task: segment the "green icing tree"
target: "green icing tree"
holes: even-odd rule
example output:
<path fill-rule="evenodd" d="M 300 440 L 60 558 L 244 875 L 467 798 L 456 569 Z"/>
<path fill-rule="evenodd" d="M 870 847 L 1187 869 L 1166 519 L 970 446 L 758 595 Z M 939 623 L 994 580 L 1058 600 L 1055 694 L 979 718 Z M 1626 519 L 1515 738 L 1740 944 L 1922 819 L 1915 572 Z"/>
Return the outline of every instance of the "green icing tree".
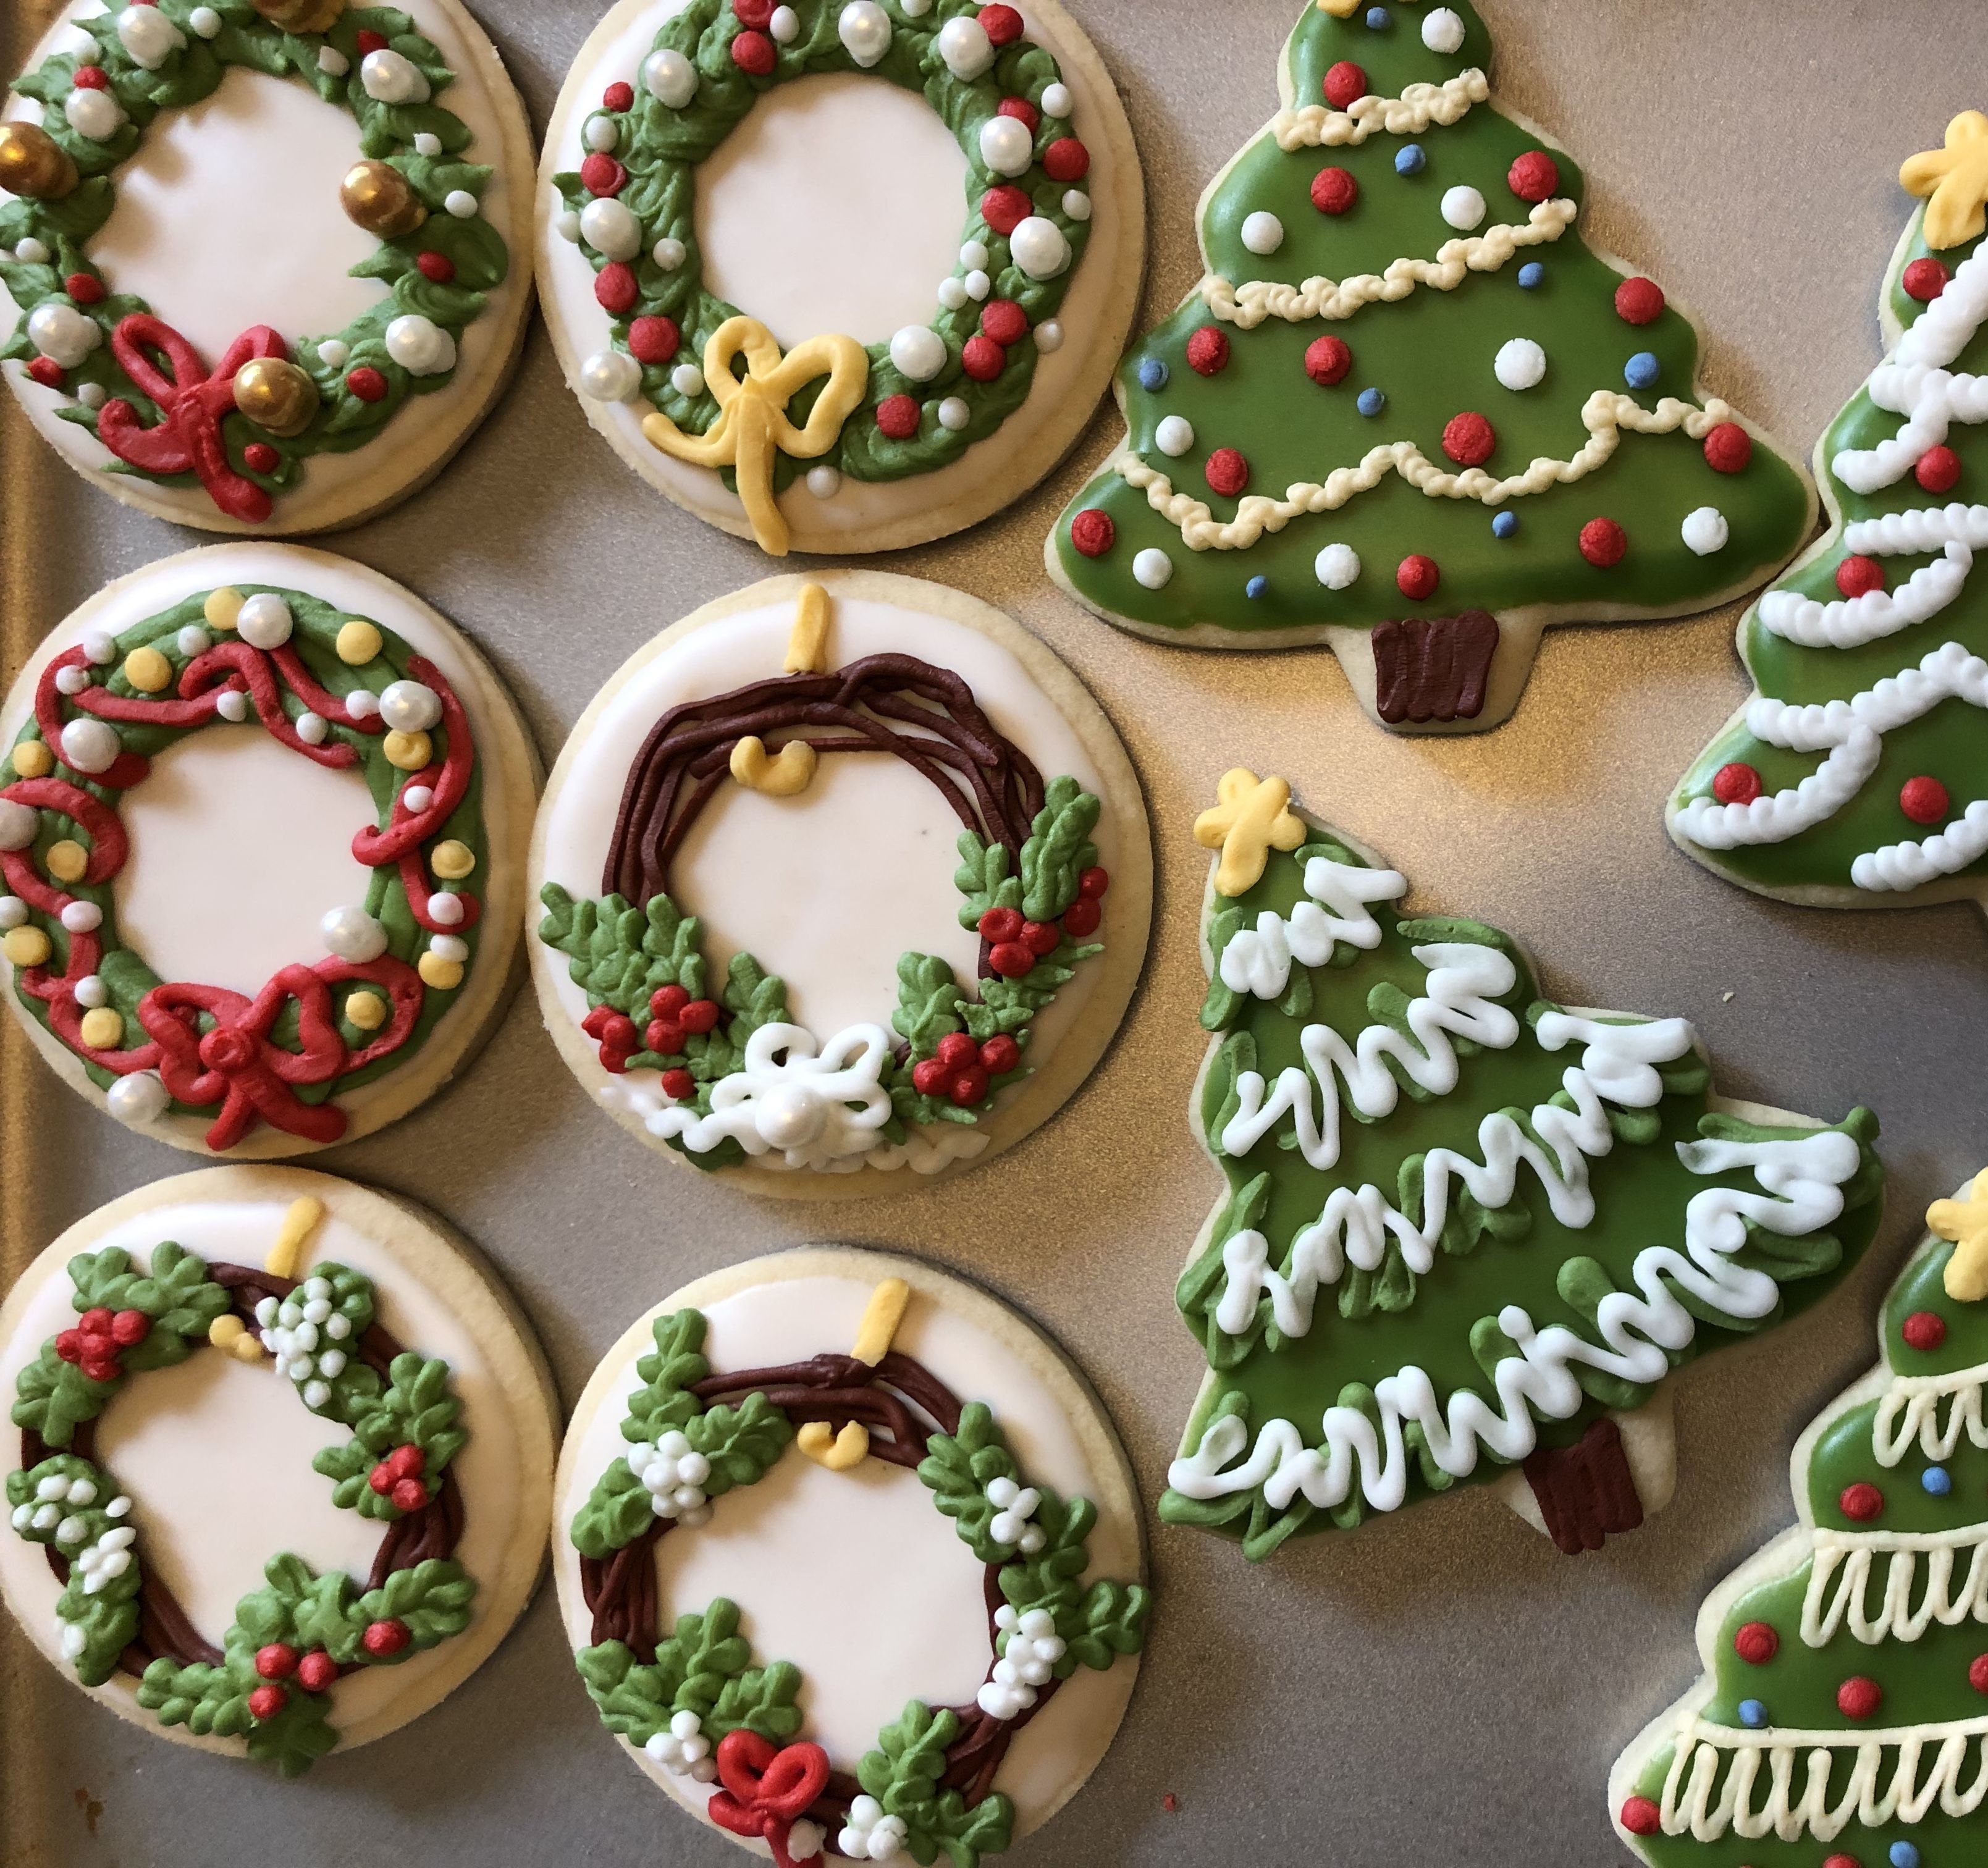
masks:
<path fill-rule="evenodd" d="M 1882 1204 L 1875 1116 L 1860 1109 L 1834 1128 L 1770 1110 L 1721 1104 L 1689 1023 L 1568 1012 L 1541 998 L 1528 960 L 1506 934 L 1477 922 L 1398 914 L 1408 880 L 1290 812 L 1283 782 L 1232 772 L 1196 836 L 1224 846 L 1203 923 L 1212 985 L 1202 1018 L 1215 1039 L 1194 1096 L 1195 1126 L 1229 1184 L 1178 1285 L 1177 1304 L 1210 1364 L 1159 1507 L 1162 1519 L 1236 1535 L 1253 1561 L 1296 1532 L 1344 1529 L 1459 1483 L 1524 1472 L 1511 1501 L 1570 1552 L 1594 1547 L 1665 1502 L 1638 1451 L 1661 1427 L 1651 1414 L 1621 1425 L 1676 1366 L 1787 1319 L 1824 1295 L 1870 1243 Z"/>
<path fill-rule="evenodd" d="M 1988 470 L 1988 442 L 1973 425 L 1988 417 L 1988 255 L 1983 253 L 1983 193 L 1988 191 L 1988 121 L 1970 112 L 1948 131 L 1948 150 L 1907 163 L 1905 183 L 1935 201 L 1909 224 L 1888 269 L 1880 306 L 1889 353 L 1821 438 L 1816 463 L 1833 525 L 1819 546 L 1747 613 L 1739 639 L 1756 693 L 1685 775 L 1670 809 L 1672 832 L 1688 853 L 1747 888 L 1841 906 L 1973 897 L 1988 906 L 1988 586 L 1970 576 L 1973 553 L 1988 544 L 1988 511 L 1979 476 Z M 1959 212 L 1943 211 L 1940 194 L 1949 184 L 1966 191 Z M 1976 167 L 1972 187 L 1963 165 L 1972 148 Z"/>
<path fill-rule="evenodd" d="M 1178 309 L 1132 350 L 1117 382 L 1129 432 L 1122 450 L 1076 498 L 1048 541 L 1050 569 L 1079 599 L 1110 620 L 1161 639 L 1233 647 L 1330 640 L 1364 703 L 1387 724 L 1501 720 L 1516 702 L 1545 623 L 1685 614 L 1737 595 L 1787 562 L 1812 527 L 1815 502 L 1800 472 L 1719 404 L 1695 400 L 1699 333 L 1648 279 L 1631 280 L 1580 237 L 1583 178 L 1571 159 L 1487 103 L 1490 38 L 1470 6 L 1307 5 L 1280 71 L 1284 110 L 1215 177 L 1199 210 L 1206 276 Z"/>
<path fill-rule="evenodd" d="M 1616 1765 L 1610 1795 L 1620 1833 L 1649 1868 L 1814 1868 L 1851 1860 L 1872 1868 L 1959 1868 L 1988 1859 L 1988 1632 L 1983 1625 L 1988 1575 L 1988 1437 L 1982 1414 L 1988 1337 L 1988 1176 L 1969 1201 L 1939 1202 L 1928 1217 L 1934 1228 L 1893 1289 L 1882 1310 L 1880 1366 L 1813 1421 L 1797 1446 L 1794 1471 L 1799 1522 L 1713 1592 L 1697 1624 L 1706 1675 L 1682 1701 L 1652 1724 Z"/>

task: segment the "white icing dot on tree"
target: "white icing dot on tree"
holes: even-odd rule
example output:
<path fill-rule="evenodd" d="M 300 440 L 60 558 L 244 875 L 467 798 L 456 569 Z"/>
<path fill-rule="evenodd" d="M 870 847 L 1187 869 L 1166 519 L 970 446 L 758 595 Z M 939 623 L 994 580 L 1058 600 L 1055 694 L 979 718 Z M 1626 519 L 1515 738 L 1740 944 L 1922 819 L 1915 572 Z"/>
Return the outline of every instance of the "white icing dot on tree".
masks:
<path fill-rule="evenodd" d="M 1032 278 L 1042 280 L 1059 276 L 1070 265 L 1072 256 L 1070 245 L 1060 228 L 1046 218 L 1032 215 L 1019 223 L 1009 237 L 1010 252 L 1015 263 Z"/>
<path fill-rule="evenodd" d="M 1683 520 L 1680 532 L 1685 543 L 1695 554 L 1702 556 L 1713 555 L 1724 548 L 1729 539 L 1729 523 L 1719 508 L 1706 505 L 1694 510 Z"/>
<path fill-rule="evenodd" d="M 1452 9 L 1443 6 L 1432 10 L 1424 18 L 1421 31 L 1424 45 L 1430 50 L 1444 56 L 1454 54 L 1462 48 L 1466 35 L 1463 19 Z"/>
<path fill-rule="evenodd" d="M 892 365 L 908 380 L 916 382 L 928 381 L 938 375 L 945 365 L 948 353 L 945 340 L 928 326 L 908 326 L 898 331 L 891 339 L 889 353 Z"/>
<path fill-rule="evenodd" d="M 7 931 L 25 924 L 29 914 L 28 905 L 21 897 L 10 895 L 0 895 L 0 931 Z"/>
<path fill-rule="evenodd" d="M 1064 213 L 1070 219 L 1080 223 L 1089 221 L 1093 211 L 1093 204 L 1090 195 L 1081 189 L 1073 188 L 1065 192 L 1062 204 Z"/>
<path fill-rule="evenodd" d="M 211 39 L 218 35 L 223 23 L 220 14 L 211 6 L 202 5 L 194 8 L 188 16 L 188 25 L 197 35 L 204 39 Z"/>
<path fill-rule="evenodd" d="M 602 113 L 595 114 L 587 121 L 583 133 L 583 139 L 589 150 L 598 153 L 611 153 L 619 142 L 619 125 L 611 115 Z"/>
<path fill-rule="evenodd" d="M 72 933 L 86 933 L 93 931 L 101 925 L 103 912 L 96 904 L 86 900 L 77 900 L 68 902 L 63 907 L 59 917 L 65 929 Z"/>
<path fill-rule="evenodd" d="M 455 936 L 438 934 L 431 937 L 430 949 L 438 959 L 457 964 L 466 963 L 470 951 L 465 941 Z"/>
<path fill-rule="evenodd" d="M 844 8 L 838 19 L 838 36 L 857 66 L 867 69 L 878 64 L 889 50 L 894 33 L 888 16 L 874 0 L 853 0 Z"/>
<path fill-rule="evenodd" d="M 121 44 L 137 64 L 148 70 L 157 70 L 172 52 L 186 45 L 184 36 L 171 19 L 156 6 L 130 6 L 118 16 L 117 32 Z"/>
<path fill-rule="evenodd" d="M 799 17 L 792 6 L 783 5 L 776 8 L 769 20 L 768 30 L 776 41 L 782 45 L 789 44 L 800 35 L 800 26 Z"/>
<path fill-rule="evenodd" d="M 982 161 L 996 174 L 1011 177 L 1025 174 L 1033 164 L 1033 138 L 1027 126 L 1015 117 L 996 116 L 988 118 L 982 125 L 979 137 L 979 146 Z"/>
<path fill-rule="evenodd" d="M 1530 339 L 1516 338 L 1505 343 L 1496 353 L 1493 370 L 1499 383 L 1510 390 L 1520 391 L 1536 387 L 1543 379 L 1547 368 L 1547 355 L 1540 344 Z"/>
<path fill-rule="evenodd" d="M 1134 578 L 1143 587 L 1155 590 L 1163 588 L 1172 579 L 1174 569 L 1172 560 L 1165 552 L 1157 548 L 1148 547 L 1140 551 L 1134 558 L 1132 568 Z"/>
<path fill-rule="evenodd" d="M 579 372 L 581 392 L 591 400 L 607 403 L 621 403 L 635 394 L 641 387 L 641 370 L 632 357 L 622 352 L 611 350 L 596 353 L 584 360 Z"/>
<path fill-rule="evenodd" d="M 465 219 L 474 218 L 479 210 L 477 197 L 468 190 L 458 189 L 450 191 L 445 198 L 445 210 L 453 218 Z"/>
<path fill-rule="evenodd" d="M 941 282 L 937 292 L 938 300 L 942 308 L 947 310 L 958 310 L 969 301 L 964 281 L 958 277 L 948 277 Z"/>
<path fill-rule="evenodd" d="M 343 370 L 350 360 L 350 352 L 349 345 L 343 339 L 329 338 L 317 346 L 319 360 L 329 370 Z"/>
<path fill-rule="evenodd" d="M 1465 184 L 1449 189 L 1441 199 L 1441 214 L 1446 224 L 1462 231 L 1472 231 L 1482 223 L 1486 214 L 1486 204 L 1481 191 Z"/>
<path fill-rule="evenodd" d="M 1325 546 L 1317 555 L 1314 567 L 1318 582 L 1327 589 L 1337 590 L 1349 587 L 1359 576 L 1361 567 L 1359 556 L 1349 544 L 1335 542 Z"/>
<path fill-rule="evenodd" d="M 269 650 L 281 647 L 291 638 L 295 620 L 287 601 L 275 593 L 265 592 L 250 596 L 242 604 L 236 618 L 236 629 L 242 639 L 259 650 Z"/>
<path fill-rule="evenodd" d="M 641 249 L 643 232 L 641 222 L 631 210 L 617 200 L 604 197 L 592 200 L 580 214 L 580 232 L 587 242 L 610 261 L 631 260 Z"/>
<path fill-rule="evenodd" d="M 1155 444 L 1164 454 L 1175 458 L 1185 454 L 1194 446 L 1195 436 L 1192 424 L 1185 417 L 1177 414 L 1163 417 L 1155 429 Z"/>
<path fill-rule="evenodd" d="M 1246 248 L 1252 253 L 1261 256 L 1275 253 L 1282 245 L 1285 235 L 1283 224 L 1274 213 L 1260 210 L 1248 214 L 1242 224 L 1240 237 Z"/>
<path fill-rule="evenodd" d="M 642 73 L 644 84 L 653 96 L 668 107 L 679 110 L 691 102 L 697 90 L 697 75 L 694 67 L 683 53 L 670 48 L 656 52 L 644 64 Z"/>

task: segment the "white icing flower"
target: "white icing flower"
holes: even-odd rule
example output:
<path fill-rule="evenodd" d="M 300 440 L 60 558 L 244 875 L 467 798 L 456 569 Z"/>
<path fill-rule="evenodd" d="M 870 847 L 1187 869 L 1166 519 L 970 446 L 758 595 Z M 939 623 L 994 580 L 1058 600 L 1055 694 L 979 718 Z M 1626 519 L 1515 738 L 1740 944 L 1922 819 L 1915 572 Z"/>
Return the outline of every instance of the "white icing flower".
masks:
<path fill-rule="evenodd" d="M 908 1826 L 901 1817 L 885 1813 L 877 1799 L 866 1794 L 853 1799 L 846 1822 L 837 1837 L 837 1847 L 842 1855 L 853 1860 L 881 1862 L 892 1860 L 903 1849 L 908 1839 Z"/>
<path fill-rule="evenodd" d="M 1015 1547 L 1024 1555 L 1033 1555 L 1041 1549 L 1046 1539 L 1043 1530 L 1029 1522 L 1040 1505 L 1041 1496 L 1035 1488 L 1022 1487 L 1013 1479 L 1002 1476 L 989 1481 L 984 1495 L 996 1510 L 989 1527 L 989 1535 L 996 1542 Z"/>
<path fill-rule="evenodd" d="M 684 1708 L 673 1714 L 667 1730 L 651 1735 L 644 1748 L 647 1756 L 671 1772 L 691 1777 L 695 1782 L 707 1783 L 715 1781 L 717 1772 L 710 1739 L 703 1735 L 702 1720 L 696 1712 Z"/>
<path fill-rule="evenodd" d="M 680 1431 L 671 1431 L 653 1443 L 637 1443 L 624 1456 L 631 1471 L 650 1493 L 652 1513 L 657 1517 L 674 1520 L 691 1528 L 706 1522 L 711 1514 L 704 1486 L 711 1474 L 708 1459 L 693 1449 L 688 1438 Z"/>

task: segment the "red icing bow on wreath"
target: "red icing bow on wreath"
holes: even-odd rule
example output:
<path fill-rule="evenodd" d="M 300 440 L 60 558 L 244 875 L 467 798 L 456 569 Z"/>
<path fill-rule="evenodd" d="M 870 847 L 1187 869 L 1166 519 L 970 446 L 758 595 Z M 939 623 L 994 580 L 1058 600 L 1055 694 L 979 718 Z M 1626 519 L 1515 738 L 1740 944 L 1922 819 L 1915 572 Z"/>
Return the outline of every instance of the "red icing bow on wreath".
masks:
<path fill-rule="evenodd" d="M 268 493 L 233 468 L 220 430 L 223 419 L 235 410 L 234 377 L 244 364 L 259 358 L 288 359 L 288 349 L 281 335 L 266 326 L 253 326 L 234 340 L 211 374 L 205 370 L 191 343 L 163 320 L 148 314 L 134 313 L 122 319 L 111 333 L 112 351 L 130 378 L 163 412 L 156 427 L 144 428 L 131 403 L 121 398 L 106 402 L 99 414 L 98 439 L 117 458 L 150 472 L 168 475 L 195 472 L 218 509 L 232 518 L 256 524 L 269 519 L 274 504 Z M 162 370 L 154 360 L 153 352 L 164 355 L 167 367 Z"/>
<path fill-rule="evenodd" d="M 718 1745 L 715 1759 L 722 1788 L 712 1795 L 708 1811 L 713 1821 L 739 1836 L 766 1839 L 779 1868 L 803 1868 L 822 1859 L 819 1845 L 798 1861 L 788 1851 L 792 1829 L 826 1788 L 830 1768 L 827 1755 L 819 1745 L 801 1741 L 780 1748 L 760 1735 L 741 1728 L 726 1735 Z"/>

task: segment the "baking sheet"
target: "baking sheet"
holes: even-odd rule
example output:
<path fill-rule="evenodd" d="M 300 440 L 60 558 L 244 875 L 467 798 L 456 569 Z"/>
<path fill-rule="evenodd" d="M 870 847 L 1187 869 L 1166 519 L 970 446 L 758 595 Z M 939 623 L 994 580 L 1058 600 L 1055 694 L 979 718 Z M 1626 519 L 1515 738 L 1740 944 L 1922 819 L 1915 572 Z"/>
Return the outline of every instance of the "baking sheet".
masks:
<path fill-rule="evenodd" d="M 1118 1745 L 1070 1809 L 1004 1860 L 1043 1864 L 1615 1864 L 1604 1784 L 1615 1751 L 1697 1672 L 1691 1629 L 1705 1589 L 1790 1518 L 1786 1456 L 1810 1413 L 1873 1360 L 1875 1302 L 1937 1197 L 1988 1161 L 1988 928 L 1972 907 L 1856 915 L 1785 907 L 1735 891 L 1672 850 L 1660 823 L 1668 786 L 1746 691 L 1730 644 L 1736 610 L 1679 624 L 1550 633 L 1516 719 L 1481 740 L 1390 740 L 1361 717 L 1329 654 L 1193 654 L 1130 640 L 1084 615 L 1047 585 L 1039 547 L 1053 515 L 1120 432 L 1107 413 L 1037 495 L 965 536 L 886 562 L 983 595 L 1043 635 L 1098 693 L 1141 768 L 1158 836 L 1161 910 L 1147 979 L 1117 1045 L 1066 1112 L 1006 1157 L 952 1184 L 864 1204 L 795 1210 L 707 1184 L 638 1148 L 586 1105 L 522 998 L 464 1080 L 408 1120 L 312 1162 L 427 1202 L 492 1256 L 536 1320 L 568 1402 L 627 1321 L 677 1284 L 740 1257 L 817 1238 L 925 1251 L 1032 1311 L 1080 1360 L 1115 1414 L 1151 1501 L 1202 1367 L 1169 1293 L 1220 1177 L 1188 1139 L 1185 1096 L 1202 1050 L 1195 924 L 1205 862 L 1187 827 L 1231 762 L 1290 774 L 1308 802 L 1410 874 L 1417 906 L 1486 917 L 1527 941 L 1564 1000 L 1692 1016 L 1715 1052 L 1723 1089 L 1833 1117 L 1861 1100 L 1882 1113 L 1893 1194 L 1880 1242 L 1846 1289 L 1802 1322 L 1689 1370 L 1680 1382 L 1681 1497 L 1653 1525 L 1590 1558 L 1564 1559 L 1482 1490 L 1293 1548 L 1253 1571 L 1226 1539 L 1164 1529 L 1153 1540 L 1158 1606 L 1145 1670 Z M 1876 290 L 1905 211 L 1895 169 L 1988 93 L 1972 0 L 1479 0 L 1498 43 L 1497 93 L 1575 152 L 1589 177 L 1588 238 L 1646 269 L 1708 324 L 1706 383 L 1804 451 L 1877 359 Z M 300 1785 L 167 1746 L 73 1693 L 0 1625 L 0 1860 L 15 1864 L 205 1868 L 276 1856 L 301 1867 L 417 1855 L 424 1863 L 735 1864 L 734 1846 L 687 1823 L 617 1754 L 579 1687 L 547 1593 L 487 1667 L 441 1708 L 388 1741 L 323 1761 Z M 330 542 L 408 584 L 468 630 L 512 684 L 549 758 L 601 680 L 664 622 L 762 573 L 758 556 L 656 499 L 592 436 L 535 328 L 519 381 L 439 482 L 398 511 Z M 1198 276 L 1190 210 L 1202 184 L 1274 107 L 1273 63 L 1299 0 L 1070 0 L 1127 94 L 1148 167 L 1153 252 L 1142 327 Z M 0 421 L 6 677 L 41 630 L 106 579 L 201 539 L 121 508 L 76 479 L 36 442 L 8 398 Z M 11 1020 L 0 1028 L 0 1278 L 93 1205 L 192 1163 L 120 1130 L 37 1070 Z M 593 0 L 477 0 L 542 127 L 566 64 L 599 13 Z M 0 69 L 12 71 L 43 25 L 48 0 L 13 0 L 0 19 Z"/>

